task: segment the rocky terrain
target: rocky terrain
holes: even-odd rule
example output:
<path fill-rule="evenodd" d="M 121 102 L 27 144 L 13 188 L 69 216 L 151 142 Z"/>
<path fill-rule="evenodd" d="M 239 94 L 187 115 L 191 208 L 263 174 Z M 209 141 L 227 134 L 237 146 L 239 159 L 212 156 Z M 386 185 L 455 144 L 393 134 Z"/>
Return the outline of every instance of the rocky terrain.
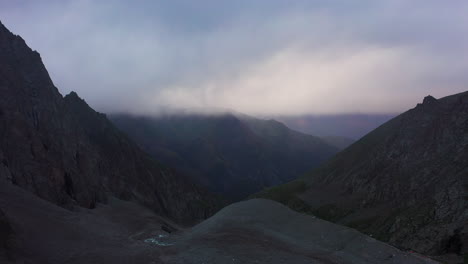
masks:
<path fill-rule="evenodd" d="M 314 168 L 337 152 L 338 148 L 327 143 L 322 139 L 291 130 L 281 123 L 273 120 L 263 120 L 236 113 L 226 113 L 217 115 L 187 114 L 152 117 L 133 116 L 124 114 L 109 116 L 115 125 L 124 131 L 144 149 L 155 158 L 180 170 L 211 190 L 226 196 L 233 200 L 239 200 L 266 187 L 283 183 L 289 181 Z"/>
<path fill-rule="evenodd" d="M 390 243 L 404 249 L 410 249 L 432 255 L 455 254 L 459 256 L 466 253 L 468 212 L 468 92 L 437 99 L 430 96 L 424 98 L 423 103 L 384 124 L 333 158 L 322 166 L 301 179 L 291 183 L 265 191 L 257 196 L 271 198 L 282 202 L 297 210 L 310 213 L 335 222 L 356 228 L 379 239 Z"/>
<path fill-rule="evenodd" d="M 355 230 L 330 223 L 314 217 L 297 213 L 276 202 L 260 199 L 255 199 L 231 205 L 189 231 L 180 238 L 174 241 L 174 245 L 180 250 L 174 258 L 169 258 L 170 263 L 302 263 L 315 263 L 319 264 L 332 263 L 429 263 L 437 263 L 427 258 L 416 254 L 399 251 L 399 250 L 360 233 Z"/>
<path fill-rule="evenodd" d="M 52 82 L 37 52 L 30 49 L 21 37 L 14 35 L 0 23 L 0 102 L 0 177 L 37 195 L 42 198 L 65 208 L 81 207 L 94 208 L 98 202 L 106 202 L 108 193 L 125 200 L 135 200 L 151 208 L 160 215 L 168 216 L 182 223 L 192 223 L 202 220 L 216 211 L 216 198 L 188 181 L 171 169 L 156 162 L 110 123 L 103 114 L 97 113 L 74 93 L 63 98 Z"/>
<path fill-rule="evenodd" d="M 0 206 L 4 209 L 14 231 L 11 245 L 6 252 L 10 256 L 10 260 L 0 259 L 4 263 L 45 263 L 49 264 L 80 263 L 165 263 L 169 264 L 196 263 L 256 263 L 275 264 L 290 263 L 294 264 L 307 263 L 327 264 L 332 263 L 354 264 L 369 263 L 428 264 L 436 262 L 416 254 L 401 251 L 351 229 L 343 227 L 309 216 L 297 213 L 278 203 L 266 200 L 252 200 L 231 205 L 206 221 L 190 229 L 182 228 L 176 224 L 135 203 L 111 198 L 107 204 L 98 203 L 94 209 L 81 208 L 74 211 L 67 210 L 40 199 L 28 192 L 10 183 L 1 182 L 0 191 Z"/>

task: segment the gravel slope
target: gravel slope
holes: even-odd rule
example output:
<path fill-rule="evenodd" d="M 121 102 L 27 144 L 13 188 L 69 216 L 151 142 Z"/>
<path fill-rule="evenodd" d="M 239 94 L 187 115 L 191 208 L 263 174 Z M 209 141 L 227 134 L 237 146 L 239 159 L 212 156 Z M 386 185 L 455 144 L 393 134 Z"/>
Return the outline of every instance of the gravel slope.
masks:
<path fill-rule="evenodd" d="M 169 263 L 267 263 L 347 263 L 352 264 L 363 263 L 437 263 L 427 258 L 404 252 L 351 229 L 293 211 L 279 203 L 270 200 L 258 199 L 253 199 L 228 206 L 212 217 L 196 226 L 176 242 L 177 244 L 178 252 Z"/>

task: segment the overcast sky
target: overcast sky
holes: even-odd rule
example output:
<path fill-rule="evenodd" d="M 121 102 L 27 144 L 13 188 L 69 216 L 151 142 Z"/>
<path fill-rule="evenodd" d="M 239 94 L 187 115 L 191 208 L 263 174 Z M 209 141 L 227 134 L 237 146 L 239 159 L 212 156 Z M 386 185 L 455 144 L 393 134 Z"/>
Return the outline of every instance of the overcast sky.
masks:
<path fill-rule="evenodd" d="M 227 108 L 254 115 L 276 115 L 358 113 L 387 113 L 400 112 L 412 107 L 428 94 L 439 97 L 468 90 L 468 1 L 402 0 L 317 1 L 309 0 L 161 0 L 138 1 L 118 0 L 13 0 L 0 0 L 0 19 L 11 31 L 22 36 L 32 48 L 40 52 L 55 84 L 63 94 L 74 90 L 97 110 L 104 112 L 130 111 L 136 113 L 152 113 L 169 108 Z"/>

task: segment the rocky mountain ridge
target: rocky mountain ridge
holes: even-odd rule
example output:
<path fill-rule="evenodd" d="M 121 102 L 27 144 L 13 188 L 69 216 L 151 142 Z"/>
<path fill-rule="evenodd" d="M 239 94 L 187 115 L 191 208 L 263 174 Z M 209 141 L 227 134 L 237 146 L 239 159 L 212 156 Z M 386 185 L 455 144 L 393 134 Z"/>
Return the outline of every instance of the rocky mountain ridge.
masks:
<path fill-rule="evenodd" d="M 167 216 L 183 223 L 191 223 L 200 221 L 216 211 L 216 199 L 207 192 L 191 183 L 187 179 L 152 159 L 109 122 L 104 115 L 96 112 L 74 93 L 63 98 L 54 85 L 47 72 L 38 53 L 30 49 L 22 38 L 13 34 L 0 23 L 0 112 L 0 176 L 46 200 L 67 208 L 78 206 L 93 208 L 99 202 L 106 202 L 109 195 L 124 199 L 137 201 L 151 208 L 161 215 Z"/>

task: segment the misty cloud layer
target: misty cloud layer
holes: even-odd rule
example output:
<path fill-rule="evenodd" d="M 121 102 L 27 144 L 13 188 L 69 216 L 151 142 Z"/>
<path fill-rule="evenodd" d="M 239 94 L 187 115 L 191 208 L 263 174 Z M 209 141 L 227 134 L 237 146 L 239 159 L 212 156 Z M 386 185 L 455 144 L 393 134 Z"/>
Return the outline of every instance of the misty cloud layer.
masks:
<path fill-rule="evenodd" d="M 413 106 L 428 94 L 438 97 L 468 90 L 468 3 L 464 1 L 404 0 L 368 1 L 319 1 L 253 0 L 223 1 L 210 0 L 142 1 L 107 0 L 41 1 L 26 0 L 14 1 L 0 0 L 0 20 L 15 33 L 21 35 L 32 48 L 39 51 L 55 83 L 63 94 L 75 90 L 99 111 L 110 112 L 154 113 L 166 109 L 191 108 L 227 108 L 251 114 L 274 115 L 357 113 L 380 113 L 399 112 Z"/>

